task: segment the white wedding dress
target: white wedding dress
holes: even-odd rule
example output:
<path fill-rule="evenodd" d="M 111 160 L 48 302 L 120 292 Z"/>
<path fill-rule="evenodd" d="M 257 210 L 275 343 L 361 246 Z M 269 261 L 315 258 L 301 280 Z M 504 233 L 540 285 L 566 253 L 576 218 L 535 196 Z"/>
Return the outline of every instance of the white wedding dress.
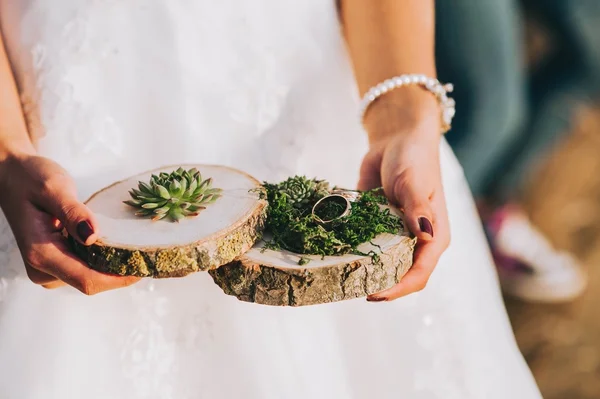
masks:
<path fill-rule="evenodd" d="M 390 303 L 369 303 L 362 299 L 303 308 L 276 308 L 241 302 L 222 293 L 206 272 L 180 279 L 145 280 L 130 288 L 87 297 L 70 288 L 48 291 L 29 282 L 5 219 L 0 213 L 0 398 L 5 399 L 188 399 L 208 398 L 293 399 L 301 398 L 540 399 L 539 391 L 517 348 L 502 301 L 492 261 L 460 166 L 444 141 L 441 147 L 443 175 L 454 239 L 424 291 Z M 189 162 L 232 165 L 261 179 L 276 180 L 295 174 L 323 177 L 341 186 L 354 186 L 367 143 L 357 120 L 357 95 L 333 0 L 86 0 L 0 0 L 0 23 L 21 92 L 24 112 L 41 154 L 56 160 L 76 178 L 82 199 L 115 180 L 163 165 Z"/>

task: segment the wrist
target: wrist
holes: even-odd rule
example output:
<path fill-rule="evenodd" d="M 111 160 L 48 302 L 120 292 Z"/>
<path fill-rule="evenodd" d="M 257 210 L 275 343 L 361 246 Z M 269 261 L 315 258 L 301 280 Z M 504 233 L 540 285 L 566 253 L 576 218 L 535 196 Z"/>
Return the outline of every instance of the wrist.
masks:
<path fill-rule="evenodd" d="M 371 144 L 397 134 L 410 135 L 414 134 L 424 139 L 431 139 L 439 141 L 441 137 L 440 105 L 434 95 L 421 87 L 414 85 L 401 87 L 386 93 L 374 101 L 369 107 L 365 114 L 363 122 Z"/>

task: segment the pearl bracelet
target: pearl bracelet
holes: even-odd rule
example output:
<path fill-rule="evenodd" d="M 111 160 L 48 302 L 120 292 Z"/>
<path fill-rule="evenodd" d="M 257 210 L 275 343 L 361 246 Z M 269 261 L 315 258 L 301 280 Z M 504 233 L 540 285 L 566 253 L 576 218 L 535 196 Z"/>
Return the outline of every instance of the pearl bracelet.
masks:
<path fill-rule="evenodd" d="M 417 85 L 421 86 L 436 96 L 441 108 L 442 129 L 442 133 L 446 133 L 450 129 L 452 120 L 455 114 L 455 102 L 453 98 L 448 97 L 448 93 L 453 92 L 453 85 L 449 83 L 444 85 L 435 79 L 422 74 L 405 74 L 384 81 L 368 90 L 361 100 L 359 109 L 360 123 L 363 123 L 365 113 L 369 107 L 377 98 L 390 91 L 404 86 L 413 85 Z"/>

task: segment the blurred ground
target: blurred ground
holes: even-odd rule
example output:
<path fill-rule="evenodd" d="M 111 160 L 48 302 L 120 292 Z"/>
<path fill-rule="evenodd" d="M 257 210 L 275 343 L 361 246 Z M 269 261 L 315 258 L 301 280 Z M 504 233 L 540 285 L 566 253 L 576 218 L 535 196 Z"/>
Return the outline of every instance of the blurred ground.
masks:
<path fill-rule="evenodd" d="M 574 129 L 548 156 L 525 194 L 523 199 L 529 214 L 536 225 L 551 238 L 554 245 L 574 253 L 584 262 L 590 278 L 590 284 L 584 296 L 572 303 L 563 305 L 534 305 L 507 298 L 506 303 L 519 345 L 535 376 L 545 399 L 600 399 L 600 108 L 594 109 L 582 109 L 573 120 Z M 534 14 L 528 13 L 526 17 L 527 51 L 527 66 L 532 67 L 553 49 L 554 38 L 551 30 L 539 23 Z"/>
<path fill-rule="evenodd" d="M 530 215 L 537 226 L 549 236 L 557 247 L 571 250 L 584 261 L 590 276 L 590 285 L 586 294 L 575 302 L 567 305 L 533 305 L 507 299 L 507 306 L 520 347 L 537 380 L 545 399 L 600 399 L 600 111 L 583 110 L 578 116 L 575 131 L 548 157 L 548 161 L 524 197 Z"/>

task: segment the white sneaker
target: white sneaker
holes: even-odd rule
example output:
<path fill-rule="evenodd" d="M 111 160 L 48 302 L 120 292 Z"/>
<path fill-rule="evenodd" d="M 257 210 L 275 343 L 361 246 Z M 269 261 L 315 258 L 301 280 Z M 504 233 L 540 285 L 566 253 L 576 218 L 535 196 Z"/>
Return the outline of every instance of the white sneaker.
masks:
<path fill-rule="evenodd" d="M 535 302 L 555 303 L 571 301 L 581 295 L 587 286 L 587 275 L 577 260 L 566 252 L 556 250 L 545 237 L 530 222 L 527 217 L 517 212 L 508 210 L 496 215 L 494 223 L 495 228 L 490 229 L 494 255 L 502 288 L 506 294 L 528 301 Z"/>

